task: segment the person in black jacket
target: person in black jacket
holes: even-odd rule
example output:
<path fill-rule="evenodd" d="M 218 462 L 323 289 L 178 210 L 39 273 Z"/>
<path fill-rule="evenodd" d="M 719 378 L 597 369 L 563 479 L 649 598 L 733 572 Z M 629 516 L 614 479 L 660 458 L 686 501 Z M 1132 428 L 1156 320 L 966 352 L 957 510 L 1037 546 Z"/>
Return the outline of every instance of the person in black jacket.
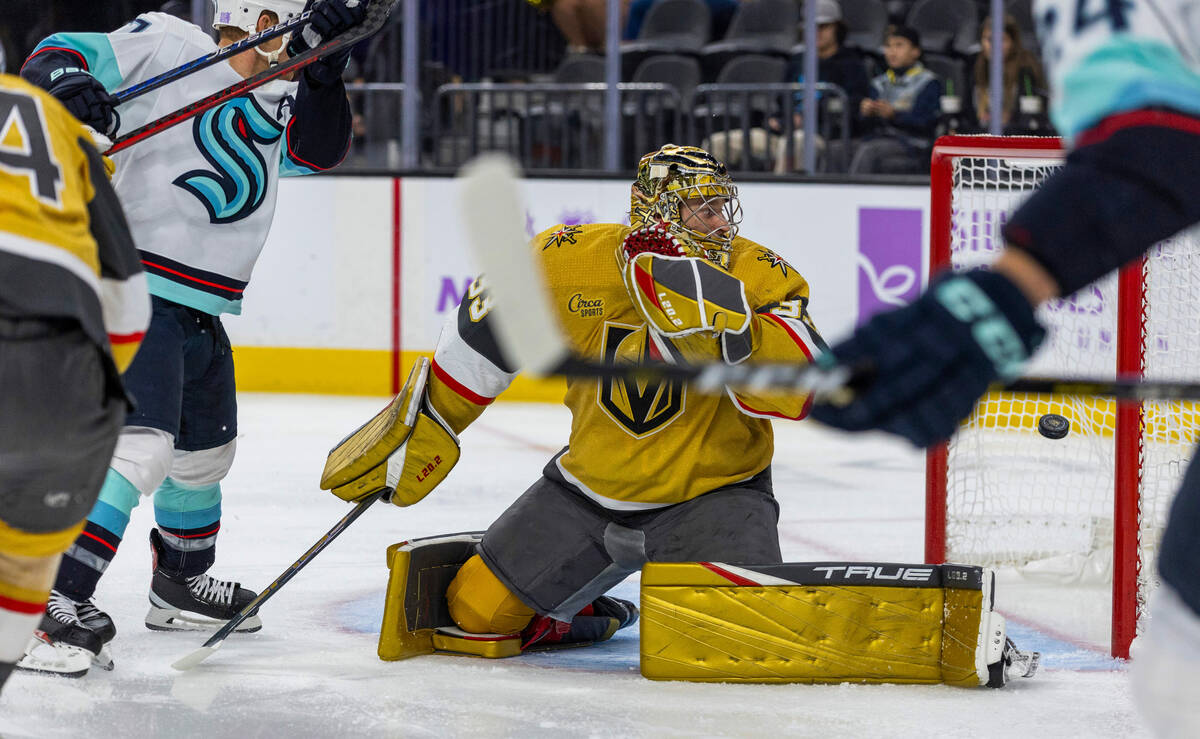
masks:
<path fill-rule="evenodd" d="M 860 103 L 858 110 L 862 127 L 867 131 L 866 137 L 855 148 L 849 169 L 850 173 L 913 173 L 927 170 L 929 150 L 937 123 L 942 86 L 937 77 L 920 63 L 921 49 L 919 36 L 914 29 L 894 25 L 888 31 L 883 52 L 889 69 L 872 80 L 870 95 Z M 830 158 L 836 162 L 837 155 Z"/>

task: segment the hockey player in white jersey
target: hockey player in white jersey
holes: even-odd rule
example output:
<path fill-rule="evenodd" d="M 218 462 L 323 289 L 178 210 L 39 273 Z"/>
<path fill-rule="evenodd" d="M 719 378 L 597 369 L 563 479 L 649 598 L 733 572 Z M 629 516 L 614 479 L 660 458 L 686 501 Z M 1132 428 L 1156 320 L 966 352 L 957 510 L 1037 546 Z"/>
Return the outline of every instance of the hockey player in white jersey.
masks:
<path fill-rule="evenodd" d="M 341 75 L 348 60 L 348 48 L 304 68 L 293 80 L 279 78 L 115 155 L 114 185 L 126 210 L 152 293 L 152 320 L 139 354 L 124 378 L 138 407 L 128 416 L 97 502 L 83 530 L 63 558 L 42 629 L 52 637 L 68 638 L 82 624 L 107 643 L 116 632 L 112 621 L 92 600 L 96 585 L 120 545 L 131 511 L 143 496 L 152 496 L 157 527 L 151 531 L 154 566 L 145 626 L 156 630 L 211 629 L 225 622 L 256 596 L 250 589 L 205 574 L 213 564 L 222 503 L 221 482 L 232 464 L 237 433 L 233 359 L 219 315 L 240 312 L 242 297 L 272 221 L 279 177 L 326 170 L 339 164 L 350 144 L 351 116 Z M 201 28 L 163 13 L 145 13 L 112 33 L 57 33 L 42 41 L 26 61 L 21 75 L 54 95 L 80 120 L 108 136 L 134 128 L 257 73 L 314 39 L 309 29 L 325 40 L 362 23 L 366 4 L 357 0 L 309 0 L 313 12 L 305 33 L 270 41 L 116 108 L 113 94 L 302 13 L 304 0 L 215 0 L 214 27 L 221 37 L 216 45 Z M 256 631 L 262 624 L 254 615 L 239 630 Z"/>
<path fill-rule="evenodd" d="M 847 406 L 817 405 L 811 414 L 819 420 L 849 430 L 884 429 L 924 446 L 950 436 L 993 379 L 1014 377 L 1043 336 L 1032 307 L 1054 296 L 1069 295 L 1145 252 L 1154 244 L 1200 221 L 1200 3 L 1196 0 L 1036 0 L 1033 12 L 1052 89 L 1051 115 L 1072 148 L 1064 167 L 1012 214 L 1003 232 L 1008 245 L 991 270 L 977 270 L 941 277 L 913 305 L 876 317 L 829 354 L 847 367 L 871 367 L 870 376 L 861 378 L 856 399 Z M 1159 569 L 1163 584 L 1156 594 L 1148 626 L 1132 653 L 1134 690 L 1147 720 L 1161 736 L 1200 736 L 1200 701 L 1196 701 L 1195 674 L 1200 665 L 1200 463 L 1193 459 L 1174 503 L 1159 551 Z"/>

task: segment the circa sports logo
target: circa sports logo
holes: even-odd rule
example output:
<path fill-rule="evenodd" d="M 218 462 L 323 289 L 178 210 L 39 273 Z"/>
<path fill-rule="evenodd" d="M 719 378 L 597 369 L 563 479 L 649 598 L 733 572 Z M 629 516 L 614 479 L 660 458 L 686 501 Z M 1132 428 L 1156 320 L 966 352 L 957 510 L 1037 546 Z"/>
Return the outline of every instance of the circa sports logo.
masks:
<path fill-rule="evenodd" d="M 590 299 L 584 296 L 580 293 L 575 293 L 568 301 L 567 307 L 569 312 L 577 314 L 581 317 L 601 317 L 604 313 L 604 302 L 603 298 L 598 298 Z"/>
<path fill-rule="evenodd" d="M 272 144 L 280 138 L 283 126 L 271 118 L 250 95 L 236 98 L 197 117 L 193 125 L 193 135 L 197 148 L 216 172 L 200 169 L 187 172 L 175 179 L 173 183 L 196 196 L 209 212 L 210 223 L 221 224 L 235 222 L 253 214 L 264 203 L 268 182 L 266 161 L 259 147 Z"/>
<path fill-rule="evenodd" d="M 643 438 L 663 429 L 682 414 L 685 407 L 685 383 L 681 380 L 664 381 L 639 378 L 619 378 L 605 377 L 598 384 L 598 403 L 604 412 L 625 431 L 635 438 Z M 603 364 L 614 365 L 620 364 L 637 365 L 643 363 L 651 352 L 647 327 L 605 322 L 602 350 Z"/>

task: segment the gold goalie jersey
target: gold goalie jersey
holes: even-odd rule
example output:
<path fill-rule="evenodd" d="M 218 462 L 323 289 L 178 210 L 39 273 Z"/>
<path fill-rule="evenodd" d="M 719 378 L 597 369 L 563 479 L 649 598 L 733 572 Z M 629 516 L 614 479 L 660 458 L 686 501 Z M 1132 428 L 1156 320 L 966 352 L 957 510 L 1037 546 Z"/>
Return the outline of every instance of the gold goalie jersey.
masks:
<path fill-rule="evenodd" d="M 99 346 L 110 351 L 117 368 L 123 370 L 135 354 L 149 320 L 150 302 L 141 264 L 114 191 L 110 188 L 100 155 L 92 146 L 90 134 L 55 98 L 17 77 L 0 74 L 0 316 L 77 319 L 88 336 Z"/>
<path fill-rule="evenodd" d="M 751 479 L 768 468 L 774 451 L 770 418 L 799 419 L 808 413 L 809 397 L 752 393 L 731 389 L 721 396 L 692 393 L 686 382 L 572 378 L 564 401 L 573 414 L 569 446 L 549 464 L 548 471 L 601 505 L 615 510 L 641 510 L 682 502 L 718 488 Z M 618 224 L 558 225 L 536 236 L 531 247 L 539 253 L 558 317 L 578 355 L 611 363 L 661 360 L 624 286 L 615 253 L 630 228 Z M 490 305 L 484 282 L 477 280 L 444 328 L 435 353 L 429 397 L 434 407 L 458 433 L 510 384 L 516 373 L 500 352 L 488 324 Z M 730 272 L 743 282 L 753 315 L 754 349 L 749 361 L 809 362 L 825 346 L 807 313 L 808 283 L 786 262 L 770 250 L 738 236 L 733 243 Z"/>

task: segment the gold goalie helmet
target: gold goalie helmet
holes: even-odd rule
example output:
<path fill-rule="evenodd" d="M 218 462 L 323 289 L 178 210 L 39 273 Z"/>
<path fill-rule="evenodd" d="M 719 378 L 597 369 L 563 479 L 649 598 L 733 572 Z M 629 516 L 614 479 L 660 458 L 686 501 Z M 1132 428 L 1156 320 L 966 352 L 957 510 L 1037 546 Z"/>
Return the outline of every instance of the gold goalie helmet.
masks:
<path fill-rule="evenodd" d="M 630 223 L 634 229 L 665 222 L 670 232 L 678 238 L 688 255 L 700 257 L 724 268 L 729 267 L 731 246 L 741 220 L 741 210 L 736 189 L 724 165 L 706 151 L 698 147 L 667 144 L 641 158 L 631 193 Z"/>

